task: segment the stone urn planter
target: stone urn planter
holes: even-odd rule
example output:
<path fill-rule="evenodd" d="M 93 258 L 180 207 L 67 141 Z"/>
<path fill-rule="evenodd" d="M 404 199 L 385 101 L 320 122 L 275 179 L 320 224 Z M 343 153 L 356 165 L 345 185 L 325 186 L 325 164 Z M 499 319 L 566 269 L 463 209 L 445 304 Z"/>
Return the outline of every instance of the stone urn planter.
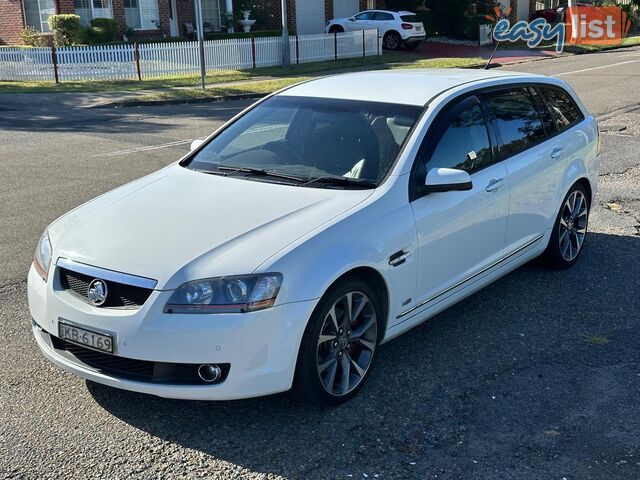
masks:
<path fill-rule="evenodd" d="M 251 10 L 243 10 L 241 13 L 243 14 L 243 18 L 238 20 L 239 24 L 243 27 L 243 31 L 246 32 L 250 32 L 251 28 L 252 25 L 255 24 L 256 20 L 254 19 L 249 19 L 250 11 Z"/>

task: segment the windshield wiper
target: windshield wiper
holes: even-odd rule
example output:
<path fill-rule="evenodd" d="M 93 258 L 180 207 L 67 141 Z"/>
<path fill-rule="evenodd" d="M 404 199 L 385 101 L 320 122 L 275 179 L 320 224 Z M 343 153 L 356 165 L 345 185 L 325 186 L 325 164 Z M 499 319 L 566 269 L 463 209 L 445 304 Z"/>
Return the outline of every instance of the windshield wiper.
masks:
<path fill-rule="evenodd" d="M 234 167 L 221 165 L 216 168 L 222 171 L 227 171 L 230 173 L 240 172 L 243 173 L 249 173 L 261 176 L 266 176 L 270 177 L 286 179 L 300 183 L 304 183 L 307 179 L 277 172 L 275 171 L 270 171 L 262 169 L 250 167 Z"/>
<path fill-rule="evenodd" d="M 302 185 L 302 187 L 315 182 L 336 185 L 341 185 L 358 186 L 366 188 L 373 188 L 377 187 L 377 182 L 371 180 L 350 178 L 351 177 L 336 176 L 322 176 L 308 180 L 307 182 Z"/>

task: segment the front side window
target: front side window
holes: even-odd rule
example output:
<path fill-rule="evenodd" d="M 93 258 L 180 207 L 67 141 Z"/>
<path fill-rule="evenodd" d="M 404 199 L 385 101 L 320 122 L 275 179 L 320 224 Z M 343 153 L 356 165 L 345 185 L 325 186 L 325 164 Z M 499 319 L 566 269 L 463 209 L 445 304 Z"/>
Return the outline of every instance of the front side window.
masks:
<path fill-rule="evenodd" d="M 581 121 L 583 119 L 583 115 L 571 97 L 565 92 L 558 88 L 550 87 L 541 87 L 540 89 L 547 100 L 550 109 L 551 109 L 556 120 L 557 126 L 559 130 L 565 129 L 577 122 Z"/>
<path fill-rule="evenodd" d="M 479 103 L 475 101 L 456 116 L 450 123 L 427 162 L 427 170 L 434 168 L 448 168 L 461 169 L 471 173 L 491 164 L 492 160 L 491 149 L 485 119 Z"/>
<path fill-rule="evenodd" d="M 500 154 L 504 157 L 515 154 L 545 139 L 545 130 L 541 119 L 531 97 L 526 88 L 516 88 L 514 89 L 492 92 L 485 94 L 486 101 L 493 113 L 497 129 L 501 138 Z"/>
<path fill-rule="evenodd" d="M 24 11 L 26 23 L 28 26 L 32 27 L 41 32 L 49 32 L 48 20 L 49 16 L 56 14 L 54 0 L 24 0 Z"/>
<path fill-rule="evenodd" d="M 373 18 L 374 12 L 367 12 L 369 11 L 365 12 L 355 15 L 355 19 L 359 21 L 366 20 L 370 20 Z"/>
<path fill-rule="evenodd" d="M 277 96 L 265 101 L 251 110 L 215 137 L 184 166 L 188 168 L 213 173 L 224 171 L 233 173 L 233 169 L 256 169 L 307 180 L 328 176 L 377 184 L 385 177 L 393 165 L 402 145 L 421 112 L 421 107 L 358 101 L 299 97 Z"/>

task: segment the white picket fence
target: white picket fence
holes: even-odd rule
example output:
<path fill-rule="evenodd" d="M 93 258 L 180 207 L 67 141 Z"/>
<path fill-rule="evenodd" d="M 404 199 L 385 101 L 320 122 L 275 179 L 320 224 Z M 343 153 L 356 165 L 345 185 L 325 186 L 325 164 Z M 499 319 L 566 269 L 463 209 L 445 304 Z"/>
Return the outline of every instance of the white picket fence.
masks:
<path fill-rule="evenodd" d="M 135 46 L 130 44 L 77 47 L 45 48 L 0 48 L 0 80 L 21 81 L 55 80 L 56 74 L 59 81 L 71 81 L 133 79 L 144 79 L 178 75 L 196 74 L 200 73 L 200 59 L 199 42 L 186 42 L 154 43 L 142 44 Z M 381 54 L 381 45 L 377 30 L 369 30 L 334 34 L 323 34 L 288 37 L 292 64 L 377 55 Z M 204 41 L 205 67 L 207 71 L 246 69 L 281 65 L 282 37 L 256 37 Z"/>

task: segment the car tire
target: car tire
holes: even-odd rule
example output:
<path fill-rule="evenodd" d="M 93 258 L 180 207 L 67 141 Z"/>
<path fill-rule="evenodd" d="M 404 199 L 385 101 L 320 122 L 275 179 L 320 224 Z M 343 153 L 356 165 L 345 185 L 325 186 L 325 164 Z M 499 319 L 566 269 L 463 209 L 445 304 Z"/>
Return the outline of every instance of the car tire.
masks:
<path fill-rule="evenodd" d="M 374 361 L 381 334 L 380 327 L 382 309 L 376 292 L 360 279 L 352 278 L 332 286 L 325 294 L 316 307 L 305 330 L 300 347 L 293 384 L 292 393 L 299 399 L 307 402 L 326 405 L 337 405 L 350 399 L 359 391 L 369 374 Z"/>
<path fill-rule="evenodd" d="M 408 50 L 412 51 L 416 49 L 419 46 L 420 42 L 412 42 L 408 43 L 405 43 L 405 48 Z"/>
<path fill-rule="evenodd" d="M 586 237 L 590 207 L 589 193 L 581 183 L 575 183 L 564 198 L 554 224 L 550 240 L 544 255 L 548 265 L 557 269 L 566 269 L 575 264 L 583 248 Z"/>
<path fill-rule="evenodd" d="M 402 45 L 402 40 L 400 36 L 397 32 L 392 31 L 386 33 L 383 38 L 383 47 L 389 50 L 396 50 Z"/>
<path fill-rule="evenodd" d="M 334 33 L 342 33 L 344 32 L 344 28 L 338 25 L 334 25 L 330 27 L 329 32 L 329 33 L 333 34 Z"/>

